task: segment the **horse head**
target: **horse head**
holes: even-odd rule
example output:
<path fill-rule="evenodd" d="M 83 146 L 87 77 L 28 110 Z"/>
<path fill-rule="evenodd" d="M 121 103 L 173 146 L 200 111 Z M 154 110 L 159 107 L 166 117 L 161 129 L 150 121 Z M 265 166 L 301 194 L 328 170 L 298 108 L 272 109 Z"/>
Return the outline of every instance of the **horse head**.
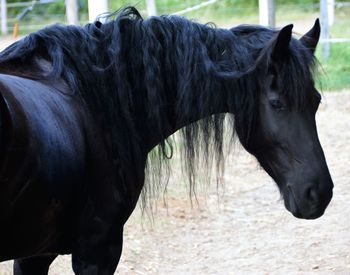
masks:
<path fill-rule="evenodd" d="M 255 156 L 263 168 L 276 182 L 284 199 L 285 207 L 297 218 L 314 219 L 320 217 L 324 212 L 332 197 L 333 184 L 318 136 L 316 126 L 315 115 L 321 100 L 321 95 L 315 88 L 312 76 L 312 65 L 314 58 L 314 53 L 320 34 L 320 27 L 317 19 L 312 29 L 299 40 L 292 38 L 292 25 L 288 25 L 279 31 L 262 52 L 259 61 L 264 69 L 264 77 L 260 79 L 260 90 L 257 97 L 257 110 L 255 126 L 251 133 L 249 143 L 244 144 L 247 150 Z"/>

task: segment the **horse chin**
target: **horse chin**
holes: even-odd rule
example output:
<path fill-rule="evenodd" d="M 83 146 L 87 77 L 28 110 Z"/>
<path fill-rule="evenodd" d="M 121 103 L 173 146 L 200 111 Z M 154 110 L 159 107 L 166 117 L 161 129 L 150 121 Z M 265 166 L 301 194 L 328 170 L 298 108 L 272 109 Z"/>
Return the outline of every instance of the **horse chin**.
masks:
<path fill-rule="evenodd" d="M 284 203 L 287 210 L 292 213 L 293 216 L 300 219 L 306 219 L 310 220 L 319 218 L 320 217 L 324 214 L 325 210 L 326 209 L 320 209 L 316 207 L 309 207 L 306 209 L 301 208 L 299 204 L 297 202 L 295 197 L 292 192 L 286 192 L 283 197 L 284 197 Z"/>
<path fill-rule="evenodd" d="M 303 212 L 298 209 L 288 209 L 287 205 L 286 207 L 288 211 L 289 210 L 292 214 L 295 217 L 300 219 L 304 219 L 311 220 L 316 219 L 320 217 L 324 214 L 325 211 L 323 210 L 318 210 Z"/>

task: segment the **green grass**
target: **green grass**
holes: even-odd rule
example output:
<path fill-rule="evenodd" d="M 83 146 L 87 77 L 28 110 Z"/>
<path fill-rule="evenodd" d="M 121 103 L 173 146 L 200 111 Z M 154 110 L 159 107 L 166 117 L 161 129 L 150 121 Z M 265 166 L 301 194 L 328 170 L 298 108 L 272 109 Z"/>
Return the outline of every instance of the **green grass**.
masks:
<path fill-rule="evenodd" d="M 331 34 L 332 37 L 343 38 L 350 38 L 350 7 L 343 7 L 340 9 L 336 9 L 335 12 L 335 24 L 330 28 Z"/>
<path fill-rule="evenodd" d="M 318 85 L 318 87 L 325 91 L 332 91 L 346 89 L 350 89 L 350 42 L 345 42 L 343 43 L 335 43 L 331 44 L 330 55 L 327 60 L 323 60 L 321 54 L 321 46 L 319 46 L 316 55 L 321 63 L 320 74 Z"/>

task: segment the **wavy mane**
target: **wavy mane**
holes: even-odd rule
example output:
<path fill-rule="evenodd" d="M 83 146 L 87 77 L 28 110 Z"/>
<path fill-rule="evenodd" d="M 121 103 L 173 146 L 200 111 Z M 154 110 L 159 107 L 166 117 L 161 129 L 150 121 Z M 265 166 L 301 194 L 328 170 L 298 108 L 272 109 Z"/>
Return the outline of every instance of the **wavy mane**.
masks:
<path fill-rule="evenodd" d="M 277 31 L 259 26 L 241 26 L 228 30 L 199 24 L 178 16 L 161 16 L 143 20 L 135 8 L 127 8 L 120 12 L 106 24 L 96 22 L 85 27 L 54 25 L 31 34 L 7 48 L 0 56 L 0 71 L 37 79 L 63 78 L 68 84 L 73 93 L 78 93 L 85 102 L 111 143 L 113 160 L 133 165 L 138 159 L 144 149 L 140 143 L 139 129 L 145 126 L 136 123 L 134 119 L 140 110 L 145 111 L 150 121 L 156 121 L 152 127 L 161 142 L 156 155 L 158 167 L 172 155 L 173 141 L 163 134 L 170 122 L 165 112 L 170 102 L 174 103 L 174 112 L 179 120 L 192 114 L 209 112 L 218 104 L 227 104 L 227 109 L 234 110 L 229 123 L 225 123 L 224 114 L 214 115 L 189 125 L 182 129 L 184 159 L 189 177 L 191 190 L 195 191 L 196 162 L 201 151 L 208 166 L 214 160 L 219 173 L 224 156 L 223 150 L 224 130 L 226 126 L 231 127 L 231 139 L 237 131 L 242 145 L 247 145 L 257 117 L 257 101 L 261 76 L 257 62 Z M 283 69 L 283 78 L 291 84 L 285 91 L 293 104 L 301 105 L 305 96 L 302 80 L 310 78 L 312 57 L 294 38 L 290 45 L 292 56 L 291 65 Z M 52 70 L 44 71 L 35 64 L 38 57 L 49 61 L 52 65 Z M 159 188 L 155 181 L 145 187 L 144 201 Z M 150 168 L 151 177 L 159 175 L 160 169 Z M 217 101 L 220 96 L 225 101 Z"/>

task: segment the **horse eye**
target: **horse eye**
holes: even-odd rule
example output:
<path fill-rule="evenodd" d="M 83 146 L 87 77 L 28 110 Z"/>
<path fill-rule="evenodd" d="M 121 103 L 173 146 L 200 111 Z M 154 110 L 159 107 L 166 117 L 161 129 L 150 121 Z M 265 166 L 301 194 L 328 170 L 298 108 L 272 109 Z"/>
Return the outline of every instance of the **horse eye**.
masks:
<path fill-rule="evenodd" d="M 282 102 L 278 99 L 273 99 L 269 101 L 272 108 L 274 108 L 276 110 L 283 110 L 284 108 Z"/>

